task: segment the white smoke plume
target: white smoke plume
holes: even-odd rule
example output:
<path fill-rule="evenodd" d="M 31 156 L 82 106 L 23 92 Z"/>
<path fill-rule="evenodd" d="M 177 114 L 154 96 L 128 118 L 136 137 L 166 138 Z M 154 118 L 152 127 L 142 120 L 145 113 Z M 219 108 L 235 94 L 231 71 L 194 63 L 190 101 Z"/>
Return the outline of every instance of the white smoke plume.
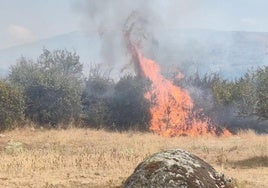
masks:
<path fill-rule="evenodd" d="M 103 43 L 102 50 L 102 58 L 108 63 L 119 64 L 117 63 L 125 64 L 129 61 L 129 57 L 128 57 L 123 36 L 123 32 L 126 26 L 126 21 L 132 17 L 136 17 L 135 31 L 138 31 L 137 40 L 142 40 L 143 43 L 141 47 L 145 54 L 156 60 L 166 59 L 165 55 L 159 56 L 157 52 L 160 44 L 158 39 L 165 40 L 164 33 L 167 37 L 169 35 L 169 31 L 176 30 L 182 27 L 186 27 L 191 25 L 191 11 L 197 10 L 197 5 L 192 2 L 194 1 L 172 0 L 168 1 L 164 0 L 134 0 L 136 1 L 128 0 L 88 0 L 76 5 L 76 10 L 82 13 L 82 29 L 89 35 L 98 33 L 101 38 Z"/>
<path fill-rule="evenodd" d="M 211 9 L 210 3 L 218 4 L 216 1 L 204 2 L 193 0 L 85 0 L 76 4 L 75 9 L 81 16 L 81 23 L 83 30 L 89 35 L 94 35 L 98 34 L 102 42 L 102 57 L 105 62 L 120 69 L 130 62 L 130 57 L 128 53 L 124 38 L 124 31 L 131 23 L 136 22 L 134 30 L 135 39 L 142 43 L 140 47 L 145 56 L 152 59 L 161 64 L 165 64 L 164 68 L 173 65 L 185 74 L 194 74 L 204 69 L 205 73 L 220 73 L 224 68 L 225 74 L 227 71 L 229 77 L 236 76 L 241 76 L 241 67 L 235 66 L 231 63 L 239 63 L 253 59 L 254 63 L 263 61 L 260 59 L 256 60 L 253 51 L 255 50 L 254 45 L 249 45 L 243 48 L 245 41 L 250 41 L 256 36 L 241 32 L 228 32 L 212 30 L 201 30 L 208 28 L 213 28 L 213 25 L 219 25 L 219 22 L 229 22 L 231 18 L 226 16 L 223 12 Z M 256 119 L 237 119 L 235 111 L 231 106 L 218 111 L 216 115 L 220 120 L 224 118 L 223 123 L 242 127 L 247 121 L 249 126 Z M 213 109 L 214 100 L 211 94 L 207 91 L 200 90 L 193 86 L 188 86 L 188 90 L 199 103 L 209 112 Z M 252 19 L 244 19 L 243 22 L 254 24 Z M 261 54 L 256 57 L 262 57 Z M 258 50 L 260 54 L 262 50 Z M 230 64 L 226 65 L 227 61 Z"/>

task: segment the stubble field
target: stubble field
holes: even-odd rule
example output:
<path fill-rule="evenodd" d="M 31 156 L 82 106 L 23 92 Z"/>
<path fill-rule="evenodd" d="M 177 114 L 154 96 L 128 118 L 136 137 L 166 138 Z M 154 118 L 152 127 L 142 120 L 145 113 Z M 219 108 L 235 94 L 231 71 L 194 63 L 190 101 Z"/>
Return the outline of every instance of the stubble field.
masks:
<path fill-rule="evenodd" d="M 193 153 L 212 165 L 217 171 L 222 172 L 228 177 L 232 177 L 239 187 L 252 188 L 250 187 L 263 188 L 268 186 L 268 135 L 257 135 L 251 131 L 241 132 L 236 136 L 218 138 L 216 137 L 196 137 L 198 138 L 187 137 L 165 138 L 150 133 L 128 132 L 122 133 L 108 132 L 101 130 L 96 130 L 72 128 L 65 130 L 44 130 L 25 128 L 6 132 L 0 134 L 0 187 L 48 187 L 52 188 L 71 187 L 119 187 L 122 183 L 133 171 L 137 165 L 146 157 L 156 152 L 163 150 L 174 148 L 180 148 Z"/>

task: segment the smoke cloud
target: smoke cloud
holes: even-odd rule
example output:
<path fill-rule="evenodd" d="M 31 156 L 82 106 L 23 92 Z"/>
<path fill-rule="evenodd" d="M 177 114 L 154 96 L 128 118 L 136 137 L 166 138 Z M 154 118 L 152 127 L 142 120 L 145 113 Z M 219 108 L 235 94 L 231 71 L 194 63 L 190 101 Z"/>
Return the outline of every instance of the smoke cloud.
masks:
<path fill-rule="evenodd" d="M 243 32 L 228 32 L 212 30 L 204 30 L 201 28 L 213 28 L 213 24 L 219 26 L 219 22 L 227 22 L 234 19 L 214 10 L 208 5 L 201 4 L 193 0 L 110 0 L 86 0 L 76 4 L 75 9 L 82 17 L 81 23 L 83 31 L 89 36 L 98 34 L 102 42 L 102 49 L 101 53 L 103 61 L 112 66 L 117 70 L 121 70 L 132 60 L 128 52 L 124 38 L 124 30 L 135 22 L 133 30 L 134 41 L 138 44 L 145 56 L 156 61 L 165 67 L 173 66 L 180 69 L 185 75 L 193 75 L 197 73 L 220 73 L 220 75 L 231 79 L 239 77 L 249 68 L 259 62 L 259 66 L 265 63 L 265 58 L 267 58 L 262 51 L 257 49 L 263 49 L 266 44 L 260 40 L 253 44 L 251 42 L 256 40 L 257 35 Z M 188 86 L 188 90 L 204 109 L 208 114 L 215 113 L 221 123 L 226 124 L 231 124 L 242 128 L 242 125 L 247 125 L 258 122 L 254 118 L 250 118 L 241 120 L 237 119 L 237 114 L 232 107 L 213 112 L 213 108 L 214 100 L 210 91 L 201 90 L 192 86 Z M 241 21 L 248 24 L 254 24 L 254 20 L 250 19 L 245 19 Z M 247 62 L 248 66 L 240 66 L 246 63 Z"/>
<path fill-rule="evenodd" d="M 86 34 L 91 35 L 98 33 L 102 41 L 102 57 L 105 62 L 110 63 L 123 65 L 130 61 L 126 49 L 125 42 L 123 36 L 123 32 L 129 19 L 133 19 L 133 22 L 136 22 L 134 30 L 135 35 L 135 39 L 142 43 L 141 47 L 143 52 L 146 55 L 158 61 L 169 60 L 169 58 L 174 51 L 171 50 L 161 42 L 166 40 L 171 33 L 183 27 L 191 27 L 191 12 L 197 10 L 197 3 L 194 4 L 192 0 L 188 1 L 179 0 L 175 1 L 155 0 L 137 0 L 133 1 L 129 0 L 115 0 L 111 1 L 99 0 L 90 0 L 76 5 L 76 10 L 82 13 L 82 27 Z M 161 53 L 166 55 L 158 55 L 161 48 Z"/>
<path fill-rule="evenodd" d="M 202 73 L 218 73 L 226 78 L 234 79 L 238 78 L 246 72 L 249 68 L 266 65 L 268 57 L 263 51 L 267 45 L 264 39 L 256 33 L 238 32 L 233 32 L 241 22 L 253 24 L 254 19 L 241 17 L 241 12 L 232 10 L 233 4 L 207 0 L 201 3 L 194 0 L 134 0 L 85 0 L 77 3 L 74 9 L 81 15 L 81 23 L 83 30 L 90 36 L 94 36 L 98 34 L 102 42 L 101 57 L 103 61 L 112 66 L 120 64 L 121 67 L 130 61 L 126 48 L 122 32 L 129 17 L 135 17 L 136 21 L 135 30 L 137 32 L 136 39 L 142 42 L 141 48 L 144 55 L 156 61 L 162 65 L 173 65 L 181 70 L 184 74 L 191 75 L 197 72 Z M 223 30 L 229 30 L 228 32 Z"/>

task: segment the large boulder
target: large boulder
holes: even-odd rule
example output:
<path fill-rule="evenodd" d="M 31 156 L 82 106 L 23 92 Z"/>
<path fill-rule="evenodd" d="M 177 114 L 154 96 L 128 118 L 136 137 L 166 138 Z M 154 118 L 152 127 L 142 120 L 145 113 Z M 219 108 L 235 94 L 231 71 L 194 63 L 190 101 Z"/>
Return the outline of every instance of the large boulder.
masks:
<path fill-rule="evenodd" d="M 194 155 L 188 152 L 178 149 L 169 150 L 161 152 L 154 154 L 146 159 L 141 163 L 137 167 L 134 172 L 125 182 L 123 186 L 125 188 L 143 188 L 141 187 L 150 188 L 162 188 L 166 187 L 170 188 L 174 187 L 179 188 L 231 188 L 233 187 L 229 181 L 221 174 L 217 173 L 215 169 L 207 163 L 201 159 Z"/>

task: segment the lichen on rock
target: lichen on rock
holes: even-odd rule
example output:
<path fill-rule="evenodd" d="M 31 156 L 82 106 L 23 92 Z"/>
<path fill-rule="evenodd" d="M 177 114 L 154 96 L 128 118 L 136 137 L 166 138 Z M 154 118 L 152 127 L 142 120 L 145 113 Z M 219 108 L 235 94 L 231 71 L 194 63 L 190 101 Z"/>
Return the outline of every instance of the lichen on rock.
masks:
<path fill-rule="evenodd" d="M 171 187 L 182 188 L 231 188 L 233 187 L 225 177 L 221 174 L 217 173 L 215 169 L 207 163 L 201 159 L 194 155 L 186 151 L 178 149 L 169 150 L 157 153 L 147 158 L 141 163 L 137 167 L 134 172 L 125 182 L 123 186 L 125 188 L 141 188 L 145 187 L 151 188 L 164 187 L 173 188 Z"/>

